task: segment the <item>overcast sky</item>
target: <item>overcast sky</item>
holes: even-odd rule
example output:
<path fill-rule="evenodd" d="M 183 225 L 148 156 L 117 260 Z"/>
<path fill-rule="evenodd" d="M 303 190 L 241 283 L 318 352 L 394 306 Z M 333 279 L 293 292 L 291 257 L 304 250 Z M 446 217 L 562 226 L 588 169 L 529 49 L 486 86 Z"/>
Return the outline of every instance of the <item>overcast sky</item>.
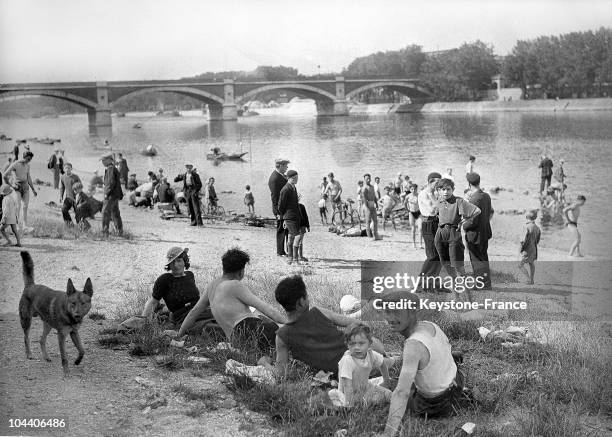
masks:
<path fill-rule="evenodd" d="M 0 79 L 1 83 L 143 79 L 171 79 L 190 76 L 207 71 L 251 70 L 260 65 L 283 65 L 296 67 L 303 74 L 322 73 L 340 71 L 356 57 L 378 51 L 395 50 L 411 44 L 421 45 L 425 51 L 452 48 L 477 39 L 492 44 L 498 54 L 507 54 L 518 39 L 612 26 L 611 0 L 524 0 L 502 1 L 492 0 L 454 1 L 432 0 L 216 0 L 0 0 Z"/>

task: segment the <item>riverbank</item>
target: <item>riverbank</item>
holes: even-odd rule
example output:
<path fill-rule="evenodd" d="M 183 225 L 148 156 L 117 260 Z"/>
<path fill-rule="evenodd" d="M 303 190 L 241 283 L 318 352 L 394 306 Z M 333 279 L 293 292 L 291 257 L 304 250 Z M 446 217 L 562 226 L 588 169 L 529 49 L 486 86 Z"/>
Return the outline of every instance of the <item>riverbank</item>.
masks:
<path fill-rule="evenodd" d="M 239 394 L 229 392 L 221 375 L 209 369 L 187 369 L 171 372 L 156 365 L 153 359 L 129 356 L 125 347 L 103 348 L 97 343 L 97 331 L 109 325 L 104 321 L 86 319 L 82 331 L 87 355 L 80 367 L 71 366 L 74 376 L 62 381 L 57 346 L 51 336 L 48 344 L 53 363 L 41 362 L 39 351 L 35 350 L 35 361 L 25 361 L 17 312 L 18 302 L 23 286 L 19 249 L 2 247 L 0 251 L 0 280 L 5 291 L 1 299 L 4 309 L 0 318 L 0 335 L 3 339 L 0 353 L 2 402 L 0 406 L 6 417 L 65 416 L 71 425 L 66 435 L 90 434 L 95 429 L 111 435 L 166 435 L 189 434 L 205 425 L 207 431 L 202 435 L 274 435 L 275 431 L 261 416 L 253 413 L 247 405 L 256 403 L 252 397 L 242 403 Z M 200 290 L 206 286 L 211 278 L 220 274 L 220 257 L 230 246 L 240 246 L 252 255 L 245 281 L 259 297 L 274 304 L 273 290 L 279 279 L 290 274 L 302 273 L 311 293 L 311 303 L 336 310 L 342 294 L 359 296 L 361 287 L 360 260 L 414 261 L 420 264 L 424 257 L 424 250 L 413 249 L 407 232 L 386 230 L 383 241 L 375 243 L 366 238 L 341 238 L 313 222 L 312 232 L 306 235 L 304 252 L 311 262 L 301 266 L 289 266 L 275 255 L 274 242 L 275 229 L 246 227 L 238 223 L 206 222 L 203 228 L 189 227 L 187 219 L 161 220 L 155 210 L 129 208 L 123 200 L 120 205 L 124 226 L 133 236 L 128 240 L 115 237 L 100 241 L 86 235 L 71 239 L 25 236 L 22 247 L 33 255 L 36 282 L 62 290 L 70 277 L 79 289 L 87 277 L 92 278 L 94 289 L 92 313 L 105 316 L 108 322 L 129 308 L 139 310 L 156 277 L 163 272 L 166 251 L 172 246 L 190 247 L 191 267 Z M 611 306 L 606 294 L 592 284 L 589 278 L 604 277 L 607 266 L 592 262 L 574 263 L 574 272 L 559 264 L 552 270 L 546 269 L 552 262 L 567 259 L 563 253 L 544 249 L 540 251 L 535 286 L 520 285 L 514 274 L 516 245 L 496 237 L 490 244 L 490 259 L 500 266 L 495 278 L 494 295 L 501 299 L 544 299 L 548 310 L 569 305 L 586 320 L 606 320 L 601 313 Z M 44 205 L 51 200 L 56 200 L 57 192 L 49 187 L 39 187 L 40 195 L 31 201 L 30 224 L 39 230 L 63 226 L 59 210 Z M 517 425 L 507 412 L 501 416 L 475 415 L 469 411 L 453 421 L 435 425 L 451 429 L 460 421 L 471 420 L 490 430 Z M 496 367 L 480 377 L 482 370 L 471 369 L 471 380 L 488 390 L 494 390 L 489 380 L 500 372 L 513 370 L 496 359 Z M 566 332 L 548 323 L 535 323 L 524 321 L 549 342 Z M 488 368 L 491 358 L 472 351 L 473 362 Z M 192 387 L 202 398 L 187 400 L 184 387 Z M 35 321 L 30 338 L 37 339 L 42 328 L 40 321 Z M 91 223 L 96 230 L 100 225 L 99 217 Z M 418 422 L 422 430 L 429 429 L 430 424 Z M 475 339 L 468 345 L 480 348 L 480 343 Z M 68 345 L 68 355 L 74 357 L 74 348 Z M 500 353 L 495 350 L 486 353 L 496 357 Z M 80 405 L 78 411 L 65 405 Z M 3 435 L 11 431 L 2 426 Z M 88 399 L 95 393 L 95 403 Z"/>
<path fill-rule="evenodd" d="M 407 104 L 399 105 L 391 112 L 396 112 L 400 113 L 407 112 L 438 113 L 461 112 L 559 112 L 582 111 L 608 111 L 612 110 L 612 99 L 608 98 L 594 98 L 592 99 L 566 99 L 556 100 L 552 99 L 540 100 L 485 101 L 471 102 L 434 102 L 421 105 L 417 104 L 413 105 Z"/>

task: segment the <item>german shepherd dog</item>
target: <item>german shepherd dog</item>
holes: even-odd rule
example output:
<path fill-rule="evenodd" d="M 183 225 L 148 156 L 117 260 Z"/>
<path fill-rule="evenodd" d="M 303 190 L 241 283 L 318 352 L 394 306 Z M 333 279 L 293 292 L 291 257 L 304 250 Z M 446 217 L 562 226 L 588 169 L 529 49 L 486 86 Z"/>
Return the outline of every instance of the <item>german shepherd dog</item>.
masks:
<path fill-rule="evenodd" d="M 65 338 L 69 334 L 79 354 L 74 364 L 78 366 L 84 355 L 84 350 L 79 335 L 78 330 L 83 319 L 90 309 L 93 290 L 91 280 L 87 278 L 83 291 L 79 291 L 74 288 L 72 281 L 68 279 L 66 292 L 52 289 L 42 285 L 34 284 L 34 263 L 28 251 L 22 251 L 21 255 L 23 266 L 24 290 L 19 305 L 19 310 L 21 325 L 24 331 L 26 358 L 32 359 L 29 337 L 29 333 L 33 316 L 38 316 L 42 319 L 44 326 L 40 342 L 43 358 L 47 361 L 51 361 L 46 351 L 46 338 L 52 328 L 56 328 L 58 337 L 63 370 L 65 377 L 69 375 L 68 363 L 65 350 Z"/>

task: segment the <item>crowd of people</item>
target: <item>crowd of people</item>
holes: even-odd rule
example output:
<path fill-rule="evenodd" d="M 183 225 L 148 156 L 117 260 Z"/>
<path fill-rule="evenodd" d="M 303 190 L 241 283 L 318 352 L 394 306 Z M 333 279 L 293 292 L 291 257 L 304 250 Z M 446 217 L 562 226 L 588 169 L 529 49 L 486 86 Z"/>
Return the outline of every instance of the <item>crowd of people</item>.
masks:
<path fill-rule="evenodd" d="M 288 276 L 279 281 L 274 292 L 275 299 L 285 312 L 280 312 L 256 296 L 243 281 L 250 258 L 248 254 L 239 248 L 228 249 L 221 258 L 222 275 L 209 283 L 200 297 L 193 273 L 189 272 L 190 260 L 187 247 L 172 247 L 167 254 L 166 272 L 158 277 L 142 314 L 146 318 L 152 318 L 162 300 L 170 312 L 165 333 L 173 338 L 182 338 L 186 335 L 215 335 L 217 339 L 229 341 L 234 348 L 253 354 L 258 364 L 282 380 L 291 369 L 291 360 L 300 361 L 314 371 L 330 372 L 339 381 L 338 388 L 329 392 L 330 401 L 349 407 L 364 402 L 369 405 L 390 403 L 385 434 L 395 436 L 406 410 L 431 418 L 451 415 L 464 398 L 464 378 L 456 364 L 457 354 L 453 353 L 448 337 L 437 324 L 424 320 L 418 305 L 407 311 L 384 311 L 384 316 L 392 330 L 405 337 L 404 350 L 400 356 L 388 354 L 384 344 L 372 335 L 370 326 L 358 320 L 357 313 L 346 315 L 312 305 L 305 283 L 300 275 Z M 388 369 L 401 359 L 402 364 L 396 389 L 392 391 Z M 394 291 L 382 299 L 391 304 L 415 297 Z M 378 369 L 382 376 L 382 385 L 368 381 L 373 369 Z M 474 318 L 474 313 L 457 314 L 449 311 L 445 316 L 466 319 Z"/>

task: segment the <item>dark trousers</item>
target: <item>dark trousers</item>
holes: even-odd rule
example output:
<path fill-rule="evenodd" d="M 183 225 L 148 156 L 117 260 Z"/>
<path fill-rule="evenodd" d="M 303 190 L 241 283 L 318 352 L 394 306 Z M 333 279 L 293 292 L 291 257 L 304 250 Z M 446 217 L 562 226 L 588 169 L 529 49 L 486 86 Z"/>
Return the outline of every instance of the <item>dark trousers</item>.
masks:
<path fill-rule="evenodd" d="M 552 174 L 548 176 L 542 176 L 541 179 L 540 189 L 540 193 L 544 192 L 545 188 L 546 188 L 550 187 Z"/>
<path fill-rule="evenodd" d="M 58 189 L 59 188 L 60 178 L 60 172 L 59 168 L 55 169 L 55 168 L 51 171 L 53 171 L 54 185 L 54 189 Z"/>
<path fill-rule="evenodd" d="M 276 235 L 277 251 L 277 255 L 285 255 L 285 243 L 288 237 L 288 233 L 286 229 L 283 229 L 283 219 L 277 220 L 277 231 Z"/>
<path fill-rule="evenodd" d="M 69 213 L 71 209 L 75 209 L 75 204 L 74 200 L 69 198 L 65 198 L 63 202 L 61 213 L 62 211 L 62 215 L 65 222 L 70 224 L 72 223 L 72 219 Z M 76 219 L 76 209 L 75 211 L 75 221 Z"/>
<path fill-rule="evenodd" d="M 110 197 L 104 199 L 102 210 L 102 229 L 103 235 L 108 236 L 109 232 L 109 227 L 111 219 L 120 236 L 123 232 L 122 221 L 119 208 L 119 199 Z"/>
<path fill-rule="evenodd" d="M 464 255 L 464 245 L 463 245 L 461 232 L 459 229 L 451 227 L 439 227 L 435 236 L 435 246 L 442 264 L 451 276 L 456 276 L 457 270 L 455 269 L 463 267 Z"/>
<path fill-rule="evenodd" d="M 193 225 L 203 225 L 201 210 L 200 205 L 200 200 L 197 192 L 186 191 L 185 195 L 188 205 L 191 223 Z"/>
<path fill-rule="evenodd" d="M 435 236 L 438 226 L 438 218 L 430 220 L 423 220 L 421 230 L 425 247 L 426 257 L 427 257 L 423 264 L 421 271 L 425 278 L 430 277 L 435 277 L 439 275 L 441 268 L 440 259 L 434 243 Z"/>
<path fill-rule="evenodd" d="M 467 242 L 470 256 L 470 260 L 474 271 L 474 275 L 482 277 L 486 289 L 491 289 L 491 281 L 488 254 L 488 240 L 485 241 L 478 244 Z"/>

